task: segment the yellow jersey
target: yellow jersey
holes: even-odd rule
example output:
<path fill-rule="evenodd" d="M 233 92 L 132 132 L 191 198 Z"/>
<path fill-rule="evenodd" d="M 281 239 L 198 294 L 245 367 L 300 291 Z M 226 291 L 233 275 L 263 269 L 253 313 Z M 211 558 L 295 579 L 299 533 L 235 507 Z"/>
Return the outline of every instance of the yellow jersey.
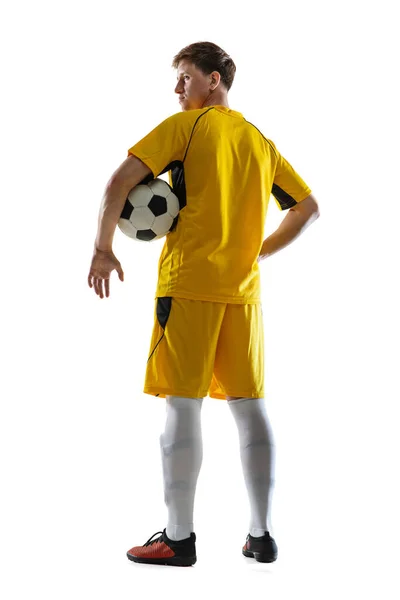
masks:
<path fill-rule="evenodd" d="M 258 258 L 263 241 L 265 222 L 269 200 L 272 193 L 280 210 L 289 209 L 306 198 L 312 191 L 277 149 L 273 142 L 266 137 L 240 113 L 224 106 L 217 105 L 178 113 L 166 119 L 128 151 L 148 166 L 155 178 L 168 171 L 170 183 L 179 200 L 181 209 L 175 229 L 167 234 L 159 261 L 156 297 L 167 296 L 226 303 L 245 304 L 261 304 L 261 288 Z"/>

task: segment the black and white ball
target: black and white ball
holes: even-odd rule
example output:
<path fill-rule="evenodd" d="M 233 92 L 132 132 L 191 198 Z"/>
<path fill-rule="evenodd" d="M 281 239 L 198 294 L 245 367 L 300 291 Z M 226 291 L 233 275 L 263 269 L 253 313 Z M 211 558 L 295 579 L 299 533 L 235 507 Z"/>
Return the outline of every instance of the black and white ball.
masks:
<path fill-rule="evenodd" d="M 175 228 L 178 218 L 180 208 L 179 201 L 169 184 L 160 178 L 157 178 L 146 184 L 139 184 L 129 192 L 125 205 L 118 223 L 119 227 L 124 234 L 134 239 L 141 241 L 152 241 L 162 238 Z"/>

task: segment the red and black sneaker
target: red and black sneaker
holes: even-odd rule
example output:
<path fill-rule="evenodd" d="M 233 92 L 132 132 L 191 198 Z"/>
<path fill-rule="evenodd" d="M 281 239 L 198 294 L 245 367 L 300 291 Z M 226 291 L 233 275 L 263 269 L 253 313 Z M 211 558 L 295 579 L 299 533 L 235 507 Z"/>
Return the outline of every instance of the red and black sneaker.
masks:
<path fill-rule="evenodd" d="M 169 539 L 166 533 L 166 529 L 152 535 L 150 539 L 142 546 L 136 546 L 130 549 L 127 553 L 128 559 L 135 562 L 164 565 L 181 566 L 190 566 L 196 563 L 196 549 L 195 544 L 196 540 L 196 536 L 194 532 L 191 533 L 190 537 L 182 540 L 176 541 Z M 152 538 L 160 532 L 162 535 L 152 541 Z"/>
<path fill-rule="evenodd" d="M 274 538 L 271 537 L 267 530 L 264 535 L 260 537 L 254 537 L 248 534 L 246 539 L 246 543 L 242 549 L 243 556 L 255 558 L 256 561 L 261 562 L 266 562 L 268 563 L 273 562 L 277 559 L 278 551 Z"/>

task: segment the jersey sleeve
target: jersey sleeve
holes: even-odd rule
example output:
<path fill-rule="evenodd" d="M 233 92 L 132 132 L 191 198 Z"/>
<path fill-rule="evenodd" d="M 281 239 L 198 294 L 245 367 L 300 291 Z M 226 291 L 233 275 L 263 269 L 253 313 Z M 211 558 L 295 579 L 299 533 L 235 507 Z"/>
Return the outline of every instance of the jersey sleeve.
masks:
<path fill-rule="evenodd" d="M 175 161 L 183 161 L 185 152 L 188 145 L 191 131 L 190 132 L 189 122 L 182 117 L 184 113 L 178 113 L 168 118 L 161 123 L 137 143 L 128 150 L 128 155 L 134 155 L 150 168 L 155 178 L 162 173 L 169 165 Z"/>
<path fill-rule="evenodd" d="M 276 168 L 271 192 L 278 206 L 281 211 L 291 208 L 306 198 L 311 194 L 311 189 L 304 181 L 287 160 L 281 155 L 272 142 L 268 140 L 274 148 L 277 159 Z"/>

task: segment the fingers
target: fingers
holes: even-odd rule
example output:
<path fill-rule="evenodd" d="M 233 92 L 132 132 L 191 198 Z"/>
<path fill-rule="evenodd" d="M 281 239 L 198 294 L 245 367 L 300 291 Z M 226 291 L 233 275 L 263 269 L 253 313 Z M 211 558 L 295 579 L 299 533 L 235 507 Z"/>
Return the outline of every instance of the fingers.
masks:
<path fill-rule="evenodd" d="M 95 277 L 93 281 L 94 281 L 94 289 L 96 294 L 102 298 L 102 279 L 98 277 Z"/>
<path fill-rule="evenodd" d="M 100 296 L 101 300 L 104 296 L 103 285 L 103 279 L 101 278 L 96 278 L 95 283 L 96 293 Z M 107 288 L 107 282 L 109 286 L 109 279 L 105 279 L 104 281 L 106 282 L 106 290 Z"/>
<path fill-rule="evenodd" d="M 101 298 L 104 298 L 104 292 L 106 297 L 110 297 L 110 271 L 113 269 L 97 268 L 92 265 L 88 277 L 88 284 L 90 288 L 94 288 L 95 293 Z M 119 263 L 113 267 L 117 270 L 120 281 L 124 281 L 124 273 L 120 264 Z M 104 291 L 103 288 L 103 280 L 104 282 Z"/>
<path fill-rule="evenodd" d="M 103 278 L 99 277 L 96 277 L 90 274 L 88 277 L 88 281 L 89 287 L 93 287 L 96 294 L 102 298 L 104 297 L 103 286 Z M 106 296 L 109 297 L 110 293 L 109 279 L 104 279 Z"/>

